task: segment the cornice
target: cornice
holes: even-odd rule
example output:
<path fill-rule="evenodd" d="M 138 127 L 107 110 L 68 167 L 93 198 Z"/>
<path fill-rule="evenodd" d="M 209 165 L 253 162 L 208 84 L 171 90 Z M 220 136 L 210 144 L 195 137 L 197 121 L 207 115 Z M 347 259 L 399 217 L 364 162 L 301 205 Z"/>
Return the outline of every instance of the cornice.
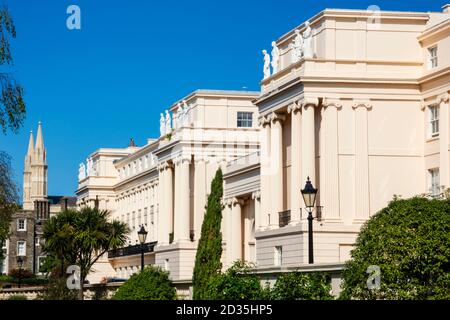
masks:
<path fill-rule="evenodd" d="M 422 42 L 430 38 L 439 36 L 442 33 L 449 32 L 450 30 L 450 20 L 448 19 L 447 19 L 430 28 L 426 30 L 419 36 L 417 38 L 419 42 Z"/>

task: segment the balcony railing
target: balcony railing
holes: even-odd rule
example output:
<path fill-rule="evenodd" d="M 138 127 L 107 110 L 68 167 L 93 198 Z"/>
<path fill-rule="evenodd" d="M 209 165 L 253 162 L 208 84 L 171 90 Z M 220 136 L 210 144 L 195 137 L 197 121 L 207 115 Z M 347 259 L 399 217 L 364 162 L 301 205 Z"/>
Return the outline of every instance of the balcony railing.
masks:
<path fill-rule="evenodd" d="M 108 251 L 108 258 L 112 258 L 128 256 L 134 255 L 141 254 L 142 250 L 146 253 L 153 252 L 154 248 L 157 243 L 157 241 L 146 243 L 142 245 L 141 244 L 125 247 L 112 250 Z"/>
<path fill-rule="evenodd" d="M 289 224 L 289 223 L 291 219 L 291 210 L 286 210 L 288 211 L 279 212 L 279 228 L 284 227 Z"/>

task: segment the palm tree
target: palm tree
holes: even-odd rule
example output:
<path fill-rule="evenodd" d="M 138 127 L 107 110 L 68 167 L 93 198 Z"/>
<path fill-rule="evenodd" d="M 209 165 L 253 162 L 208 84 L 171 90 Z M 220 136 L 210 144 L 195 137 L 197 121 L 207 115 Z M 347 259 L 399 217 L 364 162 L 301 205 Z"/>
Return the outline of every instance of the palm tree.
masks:
<path fill-rule="evenodd" d="M 118 221 L 109 221 L 110 213 L 109 211 L 86 207 L 78 211 L 72 210 L 67 210 L 55 217 L 51 218 L 44 228 L 45 245 L 44 250 L 48 253 L 60 257 L 62 263 L 66 262 L 80 267 L 80 286 L 79 298 L 83 300 L 83 288 L 85 280 L 95 262 L 104 254 L 108 251 L 125 245 L 129 231 L 127 225 Z"/>

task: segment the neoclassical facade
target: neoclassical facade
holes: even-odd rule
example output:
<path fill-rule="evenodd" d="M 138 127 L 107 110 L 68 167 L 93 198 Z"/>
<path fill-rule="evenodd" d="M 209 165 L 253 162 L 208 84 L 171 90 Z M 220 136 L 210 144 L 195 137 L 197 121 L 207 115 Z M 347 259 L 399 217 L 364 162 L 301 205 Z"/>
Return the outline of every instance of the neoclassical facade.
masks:
<path fill-rule="evenodd" d="M 209 185 L 218 166 L 224 170 L 223 263 L 225 268 L 240 258 L 255 263 L 260 270 L 308 265 L 307 213 L 300 192 L 308 176 L 319 190 L 314 213 L 314 261 L 317 265 L 340 264 L 347 260 L 362 224 L 383 207 L 396 195 L 406 197 L 422 194 L 436 196 L 450 185 L 450 115 L 449 111 L 450 69 L 450 12 L 447 4 L 441 12 L 406 12 L 326 9 L 273 42 L 271 50 L 264 50 L 261 92 L 197 91 L 178 101 L 160 116 L 160 137 L 149 141 L 144 147 L 131 146 L 121 149 L 98 149 L 80 169 L 78 205 L 95 205 L 112 210 L 114 218 L 128 223 L 132 230 L 129 246 L 109 254 L 103 261 L 110 266 L 110 274 L 124 279 L 139 269 L 140 246 L 136 244 L 138 227 L 143 224 L 149 233 L 145 249 L 146 264 L 158 264 L 168 270 L 175 281 L 190 281 Z"/>
<path fill-rule="evenodd" d="M 137 232 L 142 224 L 148 232 L 145 248 L 145 264 L 158 264 L 169 271 L 174 281 L 190 281 L 207 198 L 210 191 L 210 184 L 218 168 L 225 170 L 226 163 L 250 153 L 257 152 L 259 148 L 258 108 L 252 102 L 260 94 L 255 92 L 198 90 L 181 99 L 168 108 L 167 112 L 161 114 L 160 125 L 160 136 L 156 139 L 149 139 L 146 145 L 137 148 L 132 142 L 129 147 L 121 149 L 100 149 L 89 156 L 85 164 L 80 165 L 79 186 L 77 193 L 79 206 L 89 205 L 112 211 L 112 217 L 128 224 L 131 230 L 128 247 L 112 252 L 93 268 L 95 272 L 91 276 L 91 282 L 100 281 L 103 276 L 114 276 L 125 279 L 140 268 L 140 246 L 138 242 Z"/>
<path fill-rule="evenodd" d="M 242 210 L 253 212 L 256 219 L 256 261 L 259 269 L 278 267 L 292 267 L 308 264 L 308 234 L 307 215 L 300 191 L 309 177 L 319 190 L 314 213 L 314 263 L 341 263 L 347 260 L 361 226 L 372 215 L 385 206 L 396 195 L 408 197 L 420 194 L 438 195 L 443 188 L 449 188 L 449 98 L 450 16 L 448 5 L 443 7 L 443 12 L 430 13 L 414 12 L 380 12 L 326 9 L 281 37 L 271 45 L 279 49 L 272 52 L 272 64 L 279 64 L 268 73 L 266 60 L 260 95 L 254 102 L 258 107 L 261 132 L 260 160 L 248 161 L 246 166 L 230 165 L 225 177 L 226 203 L 225 215 L 237 223 L 243 216 Z M 244 246 L 236 245 L 228 261 L 248 257 L 244 250 L 247 241 L 240 238 Z M 241 185 L 248 186 L 238 191 Z"/>

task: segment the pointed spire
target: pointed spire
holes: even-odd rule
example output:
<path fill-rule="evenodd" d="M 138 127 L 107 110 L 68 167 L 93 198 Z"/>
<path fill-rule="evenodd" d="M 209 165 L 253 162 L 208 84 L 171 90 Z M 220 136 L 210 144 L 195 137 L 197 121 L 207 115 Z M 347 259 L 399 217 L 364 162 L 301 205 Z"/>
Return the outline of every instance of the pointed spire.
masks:
<path fill-rule="evenodd" d="M 38 126 L 36 141 L 36 146 L 35 148 L 37 152 L 39 150 L 44 151 L 44 144 L 42 132 L 42 125 L 41 121 L 39 121 Z"/>
<path fill-rule="evenodd" d="M 34 152 L 34 141 L 33 132 L 31 129 L 30 133 L 28 149 L 27 154 L 29 156 L 33 154 Z"/>

